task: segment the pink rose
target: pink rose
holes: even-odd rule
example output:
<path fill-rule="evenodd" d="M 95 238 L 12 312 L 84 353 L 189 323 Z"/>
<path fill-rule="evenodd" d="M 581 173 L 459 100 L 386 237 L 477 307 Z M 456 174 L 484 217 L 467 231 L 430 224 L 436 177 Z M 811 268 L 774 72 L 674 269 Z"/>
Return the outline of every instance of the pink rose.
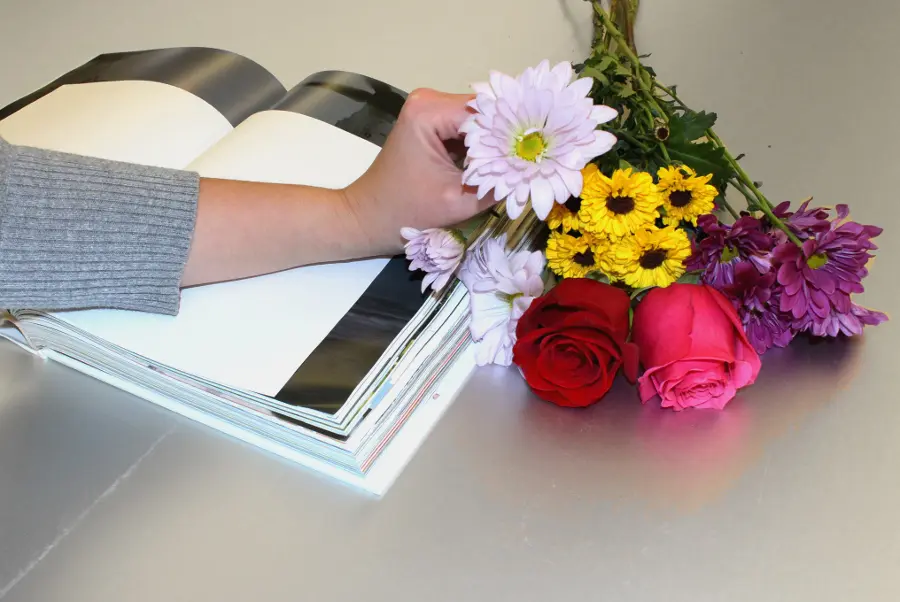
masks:
<path fill-rule="evenodd" d="M 735 395 L 737 390 L 754 382 L 761 366 L 760 358 L 749 342 L 733 305 L 720 293 L 707 285 L 675 284 L 669 287 L 652 289 L 638 305 L 633 318 L 632 336 L 640 351 L 640 359 L 645 371 L 638 381 L 641 400 L 645 403 L 657 395 L 661 398 L 661 407 L 671 407 L 677 411 L 691 407 L 703 409 L 722 409 Z"/>

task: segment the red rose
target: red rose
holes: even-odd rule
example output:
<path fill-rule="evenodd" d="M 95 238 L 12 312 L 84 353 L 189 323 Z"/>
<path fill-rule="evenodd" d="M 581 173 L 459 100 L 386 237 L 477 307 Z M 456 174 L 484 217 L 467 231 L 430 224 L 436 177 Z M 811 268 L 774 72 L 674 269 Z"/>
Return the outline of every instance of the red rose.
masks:
<path fill-rule="evenodd" d="M 637 348 L 628 342 L 630 298 L 623 290 L 589 279 L 565 279 L 542 297 L 537 298 L 519 320 L 516 343 L 513 350 L 513 362 L 519 366 L 527 383 L 538 396 L 557 405 L 569 407 L 584 407 L 599 401 L 608 391 L 620 367 L 624 366 L 626 376 L 633 382 L 636 376 L 638 355 Z"/>
<path fill-rule="evenodd" d="M 760 369 L 760 358 L 748 340 L 734 307 L 721 293 L 706 285 L 674 284 L 670 287 L 652 289 L 638 305 L 633 319 L 633 339 L 640 349 L 640 360 L 646 370 L 639 380 L 639 392 L 643 403 L 659 395 L 662 407 L 671 407 L 677 411 L 688 407 L 722 409 L 734 396 L 737 390 L 754 382 Z"/>

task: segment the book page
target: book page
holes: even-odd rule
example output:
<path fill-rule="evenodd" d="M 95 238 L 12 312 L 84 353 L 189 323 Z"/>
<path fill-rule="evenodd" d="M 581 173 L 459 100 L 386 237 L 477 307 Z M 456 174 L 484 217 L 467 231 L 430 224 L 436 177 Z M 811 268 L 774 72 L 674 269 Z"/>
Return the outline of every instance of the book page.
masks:
<path fill-rule="evenodd" d="M 19 110 L 0 122 L 0 135 L 10 143 L 114 160 L 170 168 L 182 169 L 233 129 L 228 120 L 207 102 L 187 91 L 164 83 L 144 81 L 117 81 L 65 85 Z"/>
<path fill-rule="evenodd" d="M 107 310 L 97 310 L 56 314 L 59 318 L 104 339 L 163 364 L 229 386 L 236 387 L 271 396 L 275 395 L 382 271 L 389 259 L 368 260 L 311 266 L 251 279 L 194 288 L 183 291 L 180 315 L 173 317 Z M 365 171 L 378 154 L 380 147 L 315 119 L 291 112 L 270 111 L 255 114 L 188 167 L 210 177 L 303 184 L 334 188 L 346 186 Z"/>

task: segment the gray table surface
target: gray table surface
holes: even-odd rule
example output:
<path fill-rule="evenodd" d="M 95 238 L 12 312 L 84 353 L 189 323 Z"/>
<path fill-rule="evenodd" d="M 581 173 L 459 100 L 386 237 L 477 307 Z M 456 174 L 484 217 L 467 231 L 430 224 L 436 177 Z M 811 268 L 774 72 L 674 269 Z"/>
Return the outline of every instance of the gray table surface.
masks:
<path fill-rule="evenodd" d="M 471 600 L 864 601 L 900 600 L 900 405 L 897 393 L 897 324 L 889 323 L 852 342 L 815 346 L 804 343 L 767 356 L 759 381 L 722 412 L 669 413 L 643 406 L 622 382 L 604 403 L 585 411 L 564 411 L 534 399 L 514 371 L 479 370 L 391 491 L 377 501 L 214 433 L 57 365 L 44 364 L 7 344 L 0 344 L 0 593 L 2 602 L 206 600 Z M 857 219 L 885 226 L 865 303 L 899 316 L 897 168 L 900 6 L 888 0 L 646 1 L 638 35 L 664 79 L 677 82 L 686 101 L 719 111 L 721 133 L 774 198 L 798 201 L 810 194 L 823 204 L 850 202 Z"/>

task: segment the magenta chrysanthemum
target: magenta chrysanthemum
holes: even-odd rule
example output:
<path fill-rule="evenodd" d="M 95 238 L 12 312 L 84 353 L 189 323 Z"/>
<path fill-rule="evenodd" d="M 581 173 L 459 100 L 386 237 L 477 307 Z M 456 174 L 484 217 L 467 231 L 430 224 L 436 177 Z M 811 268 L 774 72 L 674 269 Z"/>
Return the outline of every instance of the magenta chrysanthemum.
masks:
<path fill-rule="evenodd" d="M 746 216 L 739 219 L 731 226 L 723 224 L 712 214 L 701 216 L 698 220 L 698 226 L 705 236 L 694 247 L 693 253 L 687 264 L 688 271 L 702 271 L 701 281 L 720 290 L 734 282 L 734 272 L 736 264 L 746 261 L 752 263 L 760 273 L 768 272 L 771 267 L 770 253 L 775 243 L 774 239 L 764 232 L 760 221 L 752 217 Z"/>
<path fill-rule="evenodd" d="M 761 274 L 756 267 L 745 260 L 734 266 L 734 282 L 724 288 L 724 292 L 732 301 L 739 314 L 747 336 L 757 353 L 762 354 L 773 346 L 786 347 L 794 337 L 791 318 L 779 310 L 781 292 L 776 283 L 776 275 L 773 271 Z"/>
<path fill-rule="evenodd" d="M 830 227 L 828 210 L 820 207 L 809 209 L 810 200 L 806 200 L 796 211 L 790 211 L 790 202 L 783 202 L 773 209 L 773 213 L 787 225 L 793 233 L 803 240 L 815 234 L 827 231 Z M 783 232 L 773 227 L 772 231 L 780 243 L 786 242 L 787 238 Z"/>
<path fill-rule="evenodd" d="M 593 81 L 590 77 L 574 80 L 574 70 L 569 62 L 561 62 L 551 69 L 546 60 L 515 78 L 496 72 L 491 73 L 490 82 L 473 85 L 477 97 L 469 104 L 476 112 L 461 127 L 468 148 L 463 184 L 477 187 L 479 199 L 491 191 L 499 202 L 506 198 L 508 215 L 514 219 L 522 214 L 529 201 L 540 219 L 545 220 L 555 202 L 561 204 L 580 194 L 583 184 L 581 171 L 590 160 L 610 150 L 617 140 L 612 134 L 596 128 L 618 116 L 613 108 L 595 105 L 589 96 Z"/>
<path fill-rule="evenodd" d="M 888 320 L 888 316 L 883 313 L 863 307 L 851 302 L 850 312 L 841 312 L 833 307 L 829 315 L 821 319 L 813 319 L 809 317 L 801 321 L 795 328 L 799 331 L 806 331 L 816 337 L 835 337 L 841 334 L 848 336 L 857 336 L 862 334 L 864 327 L 877 325 Z"/>
<path fill-rule="evenodd" d="M 826 230 L 811 233 L 801 247 L 789 242 L 779 244 L 772 253 L 777 269 L 777 279 L 783 288 L 779 309 L 792 315 L 796 330 L 810 332 L 817 336 L 833 336 L 842 329 L 833 325 L 840 316 L 854 315 L 851 294 L 863 292 L 862 280 L 868 273 L 866 265 L 871 256 L 870 251 L 878 249 L 871 239 L 879 235 L 882 231 L 879 227 L 863 225 L 847 220 L 849 210 L 846 205 L 838 205 L 836 217 Z"/>

